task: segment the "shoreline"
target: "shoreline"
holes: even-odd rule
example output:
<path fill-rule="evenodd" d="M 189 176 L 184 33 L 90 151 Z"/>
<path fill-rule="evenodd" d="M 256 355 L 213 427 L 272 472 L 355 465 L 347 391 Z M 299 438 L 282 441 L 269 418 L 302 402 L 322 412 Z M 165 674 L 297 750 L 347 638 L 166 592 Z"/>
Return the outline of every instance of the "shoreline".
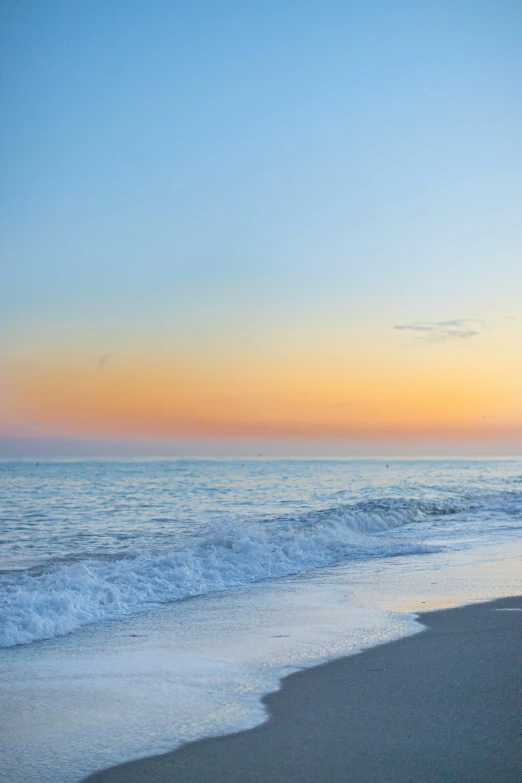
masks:
<path fill-rule="evenodd" d="M 262 698 L 268 713 L 267 721 L 254 728 L 232 734 L 198 740 L 164 754 L 131 761 L 87 776 L 83 783 L 209 783 L 428 783 L 511 783 L 522 778 L 522 670 L 520 653 L 522 637 L 522 596 L 418 614 L 418 621 L 426 627 L 422 632 L 288 675 L 281 682 L 281 689 Z"/>

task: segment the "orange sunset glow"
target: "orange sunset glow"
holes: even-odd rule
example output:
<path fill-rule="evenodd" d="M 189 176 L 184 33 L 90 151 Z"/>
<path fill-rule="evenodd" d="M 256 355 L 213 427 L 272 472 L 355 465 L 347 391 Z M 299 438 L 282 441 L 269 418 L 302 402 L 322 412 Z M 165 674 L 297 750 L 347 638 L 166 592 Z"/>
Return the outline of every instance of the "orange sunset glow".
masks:
<path fill-rule="evenodd" d="M 414 343 L 408 351 L 391 344 L 386 346 L 386 353 L 378 355 L 369 351 L 332 351 L 306 355 L 306 351 L 280 347 L 269 354 L 234 357 L 229 352 L 191 359 L 185 355 L 151 358 L 135 355 L 105 356 L 96 367 L 92 361 L 68 361 L 60 356 L 12 362 L 7 375 L 12 382 L 4 391 L 4 400 L 12 420 L 24 431 L 23 422 L 37 422 L 38 428 L 68 436 L 174 437 L 183 436 L 236 437 L 241 439 L 290 437 L 358 441 L 403 437 L 413 441 L 422 437 L 514 440 L 521 435 L 522 419 L 519 403 L 522 373 L 515 377 L 509 355 L 491 350 L 489 354 L 462 352 L 461 346 L 432 346 L 428 362 Z"/>

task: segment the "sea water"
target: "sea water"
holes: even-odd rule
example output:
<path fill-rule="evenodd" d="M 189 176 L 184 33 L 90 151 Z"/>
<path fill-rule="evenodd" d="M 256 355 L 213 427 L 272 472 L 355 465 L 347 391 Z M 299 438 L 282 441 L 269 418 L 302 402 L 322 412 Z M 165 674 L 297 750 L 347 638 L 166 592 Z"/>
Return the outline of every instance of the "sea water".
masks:
<path fill-rule="evenodd" d="M 257 460 L 36 461 L 0 462 L 0 608 L 1 740 L 5 756 L 0 778 L 13 783 L 70 783 L 105 765 L 174 748 L 184 741 L 252 726 L 266 718 L 260 696 L 278 687 L 281 677 L 290 672 L 422 630 L 414 615 L 421 609 L 453 605 L 521 592 L 522 461 Z"/>

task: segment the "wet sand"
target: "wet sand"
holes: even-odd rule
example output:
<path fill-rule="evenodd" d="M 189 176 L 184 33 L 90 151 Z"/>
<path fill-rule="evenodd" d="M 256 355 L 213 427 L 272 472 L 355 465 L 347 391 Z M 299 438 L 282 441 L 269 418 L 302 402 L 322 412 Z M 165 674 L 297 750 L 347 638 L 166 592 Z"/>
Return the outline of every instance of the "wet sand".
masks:
<path fill-rule="evenodd" d="M 90 783 L 512 783 L 522 782 L 522 597 L 455 609 L 424 613 L 419 619 L 427 629 L 421 633 L 284 678 L 281 690 L 264 698 L 270 719 L 254 729 L 188 744 L 173 752 L 120 765 L 85 778 Z"/>

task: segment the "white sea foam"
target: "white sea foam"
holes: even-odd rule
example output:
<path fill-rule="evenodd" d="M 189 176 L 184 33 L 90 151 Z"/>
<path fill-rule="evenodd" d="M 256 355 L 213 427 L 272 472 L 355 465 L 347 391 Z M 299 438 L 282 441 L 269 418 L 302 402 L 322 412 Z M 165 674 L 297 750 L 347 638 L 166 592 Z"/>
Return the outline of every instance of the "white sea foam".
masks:
<path fill-rule="evenodd" d="M 181 547 L 141 553 L 132 557 L 109 559 L 92 559 L 56 565 L 43 573 L 31 571 L 4 576 L 0 596 L 0 646 L 7 647 L 66 634 L 90 623 L 121 618 L 137 612 L 149 610 L 167 602 L 227 589 L 269 578 L 280 577 L 352 559 L 383 557 L 434 551 L 419 542 L 416 536 L 410 541 L 394 537 L 392 530 L 421 521 L 427 516 L 453 514 L 463 509 L 453 503 L 432 503 L 417 501 L 381 500 L 340 507 L 295 518 L 252 523 L 222 522 L 213 526 L 205 536 Z"/>

